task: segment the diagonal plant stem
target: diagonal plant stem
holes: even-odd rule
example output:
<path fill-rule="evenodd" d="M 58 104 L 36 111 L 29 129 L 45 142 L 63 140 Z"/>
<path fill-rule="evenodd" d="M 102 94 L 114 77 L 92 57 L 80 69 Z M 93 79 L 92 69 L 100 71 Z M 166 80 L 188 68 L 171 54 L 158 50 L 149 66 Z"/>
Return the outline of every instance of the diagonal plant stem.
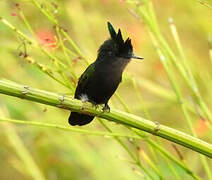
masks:
<path fill-rule="evenodd" d="M 185 69 L 190 77 L 191 81 L 193 82 L 193 86 L 195 86 L 197 90 L 198 90 L 198 89 L 195 82 L 193 75 L 187 63 L 185 54 L 184 53 L 183 49 L 180 42 L 176 26 L 174 24 L 172 19 L 168 20 L 170 21 L 170 25 L 171 31 L 176 43 L 176 45 L 180 54 L 182 61 L 182 63 Z M 212 176 L 209 166 L 208 166 L 206 158 L 204 156 L 200 156 L 202 163 L 203 164 L 205 169 L 207 173 L 209 178 L 212 179 Z M 188 123 L 193 136 L 197 137 L 197 136 L 194 130 L 193 129 L 192 123 L 190 119 L 188 122 Z M 211 129 L 211 125 L 209 124 L 208 125 Z"/>
<path fill-rule="evenodd" d="M 190 129 L 193 136 L 196 136 L 193 127 L 191 119 L 186 106 L 184 102 L 183 101 L 183 97 L 181 93 L 180 88 L 176 81 L 174 76 L 175 76 L 170 68 L 172 62 L 172 64 L 174 64 L 179 71 L 181 76 L 183 77 L 186 83 L 191 90 L 195 98 L 197 103 L 202 110 L 202 111 L 209 121 L 211 121 L 212 117 L 210 112 L 204 101 L 203 101 L 192 73 L 185 61 L 185 57 L 181 48 L 179 40 L 176 37 L 176 30 L 175 33 L 175 40 L 177 40 L 177 45 L 178 49 L 180 49 L 181 58 L 183 59 L 183 63 L 179 63 L 177 58 L 174 53 L 171 49 L 168 44 L 165 40 L 160 31 L 154 11 L 152 3 L 150 0 L 146 1 L 145 6 L 140 6 L 142 5 L 137 6 L 137 11 L 146 24 L 148 28 L 149 32 L 160 58 L 162 64 L 168 76 L 171 85 L 175 93 L 181 109 L 185 118 L 186 119 Z M 209 166 L 205 157 L 201 156 L 200 157 L 204 168 L 207 173 L 207 175 L 211 180 L 212 176 Z M 211 124 L 208 124 L 210 129 L 211 128 Z M 173 30 L 173 25 L 172 28 Z"/>
<path fill-rule="evenodd" d="M 18 157 L 23 163 L 23 167 L 26 168 L 27 171 L 22 171 L 23 174 L 31 177 L 32 179 L 37 180 L 46 180 L 46 179 L 43 173 L 39 167 L 36 163 L 33 157 L 26 147 L 25 147 L 24 143 L 16 131 L 15 127 L 7 121 L 5 122 L 8 122 L 4 124 L 2 129 L 4 129 L 5 133 L 6 138 L 7 136 L 7 140 L 9 143 L 13 148 Z M 6 115 L 9 116 L 9 114 L 6 110 L 6 107 L 2 106 L 1 105 L 0 115 L 3 116 L 3 120 Z"/>
<path fill-rule="evenodd" d="M 210 112 L 208 107 L 203 100 L 201 95 L 198 89 L 198 87 L 192 74 L 188 66 L 184 63 L 184 65 L 178 62 L 178 59 L 168 44 L 165 40 L 160 31 L 154 11 L 153 6 L 151 1 L 148 1 L 147 6 L 148 11 L 147 9 L 144 13 L 144 11 L 141 6 L 137 8 L 139 13 L 142 17 L 147 25 L 148 25 L 149 31 L 150 32 L 154 35 L 155 39 L 159 42 L 161 48 L 167 55 L 168 58 L 170 58 L 171 62 L 176 66 L 179 71 L 180 74 L 183 78 L 188 86 L 191 90 L 200 108 L 207 118 L 209 122 L 212 122 L 212 117 L 211 112 Z"/>
<path fill-rule="evenodd" d="M 121 97 L 121 96 L 116 93 L 117 94 L 115 94 L 117 98 L 124 108 L 126 112 L 131 113 L 132 113 L 132 112 L 129 107 L 124 101 Z M 153 171 L 157 174 L 160 179 L 164 179 L 162 175 L 158 169 L 156 167 L 152 166 Z M 143 152 L 144 153 L 139 153 L 139 150 L 136 148 L 138 148 L 136 144 L 135 143 L 134 141 L 134 145 L 136 149 L 136 153 L 138 157 L 137 159 L 138 163 L 140 163 L 139 156 L 146 153 Z M 139 136 L 143 138 L 144 138 L 144 140 L 148 139 L 148 138 L 143 132 L 142 134 L 140 133 L 141 134 L 138 133 Z M 151 164 L 150 162 L 149 164 L 147 160 L 147 162 L 150 166 L 151 165 L 154 163 L 151 160 L 150 159 L 147 154 L 146 154 L 145 158 L 146 157 L 148 157 L 149 161 L 150 160 L 149 162 L 151 161 Z M 126 127 L 126 128 L 135 132 L 135 129 L 132 129 L 127 126 Z M 149 141 L 145 141 L 149 144 L 147 145 L 151 145 L 150 146 L 152 145 L 147 142 Z M 144 158 L 145 162 L 147 159 L 147 158 L 146 159 Z"/>
<path fill-rule="evenodd" d="M 192 171 L 187 168 L 185 164 L 182 163 L 172 155 L 163 148 L 164 147 L 158 144 L 147 136 L 144 136 L 144 134 L 135 130 L 135 132 L 146 140 L 151 146 L 152 147 L 160 152 L 165 156 L 163 157 L 171 160 L 177 164 L 189 174 L 194 179 L 201 179 L 196 175 L 192 172 Z M 142 98 L 139 91 L 138 92 L 138 87 L 136 82 L 135 79 L 132 79 L 132 82 L 138 97 L 139 98 L 140 98 L 141 103 L 143 107 L 142 110 L 143 108 L 144 113 L 146 118 L 151 120 L 151 118 L 148 109 L 146 108 Z M 178 179 L 178 175 L 177 173 L 171 164 L 167 161 L 168 164 L 171 169 Z"/>
<path fill-rule="evenodd" d="M 74 42 L 65 31 L 61 28 L 59 26 L 56 21 L 52 21 L 55 25 L 55 27 L 59 41 L 59 45 L 61 46 L 67 62 L 68 65 L 69 63 L 69 58 L 67 52 L 68 50 L 72 55 L 77 56 L 79 56 L 84 60 L 86 64 L 89 64 L 87 60 L 83 55 L 80 50 Z M 62 63 L 59 59 L 47 51 L 37 44 L 34 44 L 37 42 L 30 41 L 30 38 L 29 38 L 20 31 L 14 29 L 16 28 L 5 19 L 2 18 L 2 22 L 19 35 L 26 40 L 35 45 L 43 52 L 49 57 L 54 60 L 54 62 L 58 70 L 60 68 L 59 65 L 61 65 L 65 69 L 67 68 L 66 64 Z M 31 57 L 28 56 L 24 59 L 26 60 L 34 65 L 40 69 L 55 80 L 65 86 L 69 88 L 73 91 L 73 87 L 67 80 L 66 76 L 64 76 L 62 72 L 60 73 L 63 79 L 66 83 L 65 84 L 54 76 L 51 74 L 49 69 L 47 70 L 42 64 L 38 63 Z M 135 159 L 133 154 L 131 151 L 119 137 L 114 136 L 114 137 L 118 142 L 129 154 L 133 159 Z M 31 33 L 31 34 L 35 36 L 35 34 L 32 28 L 29 23 L 25 17 L 23 12 L 21 11 L 20 10 L 20 15 L 24 23 L 28 29 Z M 65 35 L 64 36 L 73 48 L 74 52 L 65 47 L 63 43 L 61 34 Z M 53 16 L 43 9 L 40 9 L 41 8 L 37 2 L 35 2 L 35 4 L 41 11 L 48 19 L 52 20 L 51 17 Z M 134 163 L 137 164 L 146 174 L 150 179 L 154 179 L 141 163 Z M 108 130 L 106 131 L 112 132 L 110 129 L 104 122 L 100 120 L 100 123 Z M 69 68 L 69 70 L 74 78 L 75 79 L 76 79 L 76 75 L 72 69 L 74 68 Z"/>
<path fill-rule="evenodd" d="M 74 42 L 66 32 L 63 28 L 60 28 L 58 23 L 57 20 L 55 20 L 53 16 L 39 5 L 36 1 L 32 0 L 34 3 L 38 8 L 41 12 L 42 13 L 54 24 L 55 24 L 56 28 L 60 30 L 60 31 L 64 36 L 67 40 L 77 55 L 78 55 L 88 64 L 89 64 L 87 60 L 83 55 L 80 50 Z M 127 148 L 121 140 L 117 137 L 115 139 L 119 142 L 124 149 L 126 149 L 129 154 L 132 155 L 128 148 Z M 105 125 L 103 121 L 100 121 L 103 126 L 110 132 L 112 131 L 110 129 L 106 124 Z M 117 96 L 120 102 L 121 99 L 119 97 L 120 97 L 117 92 L 116 95 Z M 157 91 L 158 93 L 158 89 L 157 87 Z M 168 93 L 164 93 L 165 95 Z M 122 101 L 121 104 L 123 104 Z M 126 110 L 126 105 L 125 108 Z"/>
<path fill-rule="evenodd" d="M 127 138 L 138 139 L 142 140 L 142 138 L 138 136 L 134 135 L 130 135 L 118 133 L 109 132 L 93 131 L 73 127 L 69 127 L 56 124 L 45 123 L 41 122 L 29 121 L 13 119 L 8 118 L 0 117 L 0 122 L 6 122 L 16 124 L 27 125 L 39 127 L 59 129 L 60 130 L 66 131 L 79 133 L 82 134 L 98 136 L 103 136 L 108 138 L 109 137 L 114 137 Z"/>
<path fill-rule="evenodd" d="M 119 137 L 114 137 L 117 142 L 123 147 L 134 161 L 133 163 L 135 163 L 144 173 L 145 171 L 145 173 L 150 179 L 154 179 L 151 174 L 146 168 L 147 167 L 145 167 L 140 163 L 141 162 L 137 160 L 135 156 L 131 151 Z M 112 131 L 100 118 L 99 120 L 100 122 L 103 126 L 108 132 L 112 133 Z"/>
<path fill-rule="evenodd" d="M 80 50 L 74 42 L 66 32 L 64 29 L 60 28 L 58 21 L 49 13 L 44 9 L 41 6 L 36 0 L 31 0 L 35 5 L 41 12 L 42 13 L 46 16 L 49 20 L 50 21 L 56 26 L 59 27 L 59 28 L 61 32 L 70 44 L 72 47 L 74 51 L 74 53 L 75 53 L 81 57 L 86 63 L 87 65 L 89 64 L 87 60 L 84 56 Z"/>
<path fill-rule="evenodd" d="M 152 147 L 162 154 L 167 158 L 171 160 L 178 165 L 190 175 L 193 179 L 200 180 L 200 177 L 199 177 L 192 172 L 185 164 L 180 161 L 167 151 L 160 145 L 158 144 L 150 138 L 143 133 L 144 132 L 139 131 L 136 129 L 130 129 L 133 131 L 138 135 L 143 138 L 143 140 L 147 142 Z M 130 111 L 129 106 L 128 108 L 127 103 L 126 105 L 122 99 L 120 101 L 122 104 L 126 111 L 130 113 Z M 150 116 L 147 112 L 147 108 L 145 113 L 147 118 L 151 120 Z M 136 86 L 136 82 L 135 79 L 131 79 L 131 80 L 134 86 Z M 121 97 L 117 96 L 115 97 L 119 98 Z"/>
<path fill-rule="evenodd" d="M 145 131 L 152 134 L 163 138 L 181 145 L 188 148 L 212 158 L 212 145 L 201 140 L 197 138 L 174 129 L 163 125 L 158 125 L 153 122 L 137 116 L 127 113 L 113 109 L 109 112 L 102 112 L 99 108 L 95 109 L 90 103 L 84 103 L 78 100 L 51 92 L 41 90 L 13 83 L 0 80 L 0 93 L 21 98 L 24 99 L 36 102 L 53 106 L 64 109 L 67 109 L 72 111 L 96 116 L 118 123 L 140 130 Z"/>
<path fill-rule="evenodd" d="M 49 18 L 53 23 L 57 25 L 58 28 L 59 26 L 57 20 L 53 19 L 55 18 L 51 16 L 52 15 L 47 13 L 49 12 L 45 12 L 45 9 L 42 9 L 44 14 L 47 16 L 49 16 Z M 64 33 L 68 34 L 61 28 L 58 29 L 63 33 L 64 37 L 66 35 Z M 76 52 L 77 54 L 81 54 L 82 55 L 80 51 L 77 52 L 76 50 Z M 36 1 L 33 0 L 35 4 Z M 75 48 L 73 49 L 77 50 Z M 45 14 L 46 13 L 48 14 Z M 77 46 L 76 45 L 76 47 L 77 47 Z M 79 49 L 78 48 L 78 50 L 79 50 Z"/>
<path fill-rule="evenodd" d="M 58 70 L 58 71 L 60 75 L 63 79 L 64 82 L 66 82 L 66 86 L 71 90 L 73 91 L 73 85 L 71 84 L 70 83 L 64 73 L 59 69 L 63 69 L 69 71 L 72 75 L 73 77 L 73 72 L 68 68 L 66 64 L 65 64 L 59 59 L 53 55 L 49 52 L 36 41 L 32 39 L 23 33 L 18 29 L 14 26 L 8 21 L 5 19 L 1 17 L 0 16 L 0 21 L 5 25 L 12 30 L 21 37 L 29 44 L 32 45 L 37 48 L 49 58 L 55 65 Z M 33 35 L 35 34 L 30 25 L 26 19 L 22 11 L 20 13 L 20 17 L 21 17 L 24 23 L 29 30 L 32 34 Z M 25 59 L 26 61 L 28 55 L 27 55 Z M 76 77 L 75 75 L 74 78 Z M 56 81 L 55 77 L 54 78 Z M 53 76 L 52 77 L 53 79 Z"/>

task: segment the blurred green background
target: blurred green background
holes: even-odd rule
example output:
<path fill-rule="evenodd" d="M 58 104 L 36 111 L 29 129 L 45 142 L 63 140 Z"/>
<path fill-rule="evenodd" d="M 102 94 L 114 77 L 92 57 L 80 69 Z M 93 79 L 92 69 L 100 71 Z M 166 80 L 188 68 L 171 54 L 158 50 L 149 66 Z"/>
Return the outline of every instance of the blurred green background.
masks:
<path fill-rule="evenodd" d="M 171 86 L 169 80 L 151 39 L 147 25 L 137 14 L 136 6 L 142 6 L 149 1 L 101 0 L 58 0 L 56 1 L 37 1 L 41 6 L 45 10 L 57 20 L 61 28 L 65 30 L 80 49 L 83 55 L 90 63 L 95 60 L 98 48 L 109 36 L 106 23 L 110 21 L 116 29 L 121 28 L 125 39 L 129 36 L 132 40 L 135 54 L 144 57 L 143 61 L 131 61 L 127 68 L 122 82 L 117 90 L 118 94 L 132 113 L 174 128 L 190 134 L 189 129 Z M 100 180 L 113 179 L 121 180 L 138 179 L 148 179 L 144 172 L 131 162 L 130 156 L 114 138 L 86 135 L 54 129 L 21 125 L 16 125 L 0 123 L 0 179 L 4 180 L 11 179 L 38 179 L 42 177 L 53 180 L 70 179 L 96 179 Z M 65 56 L 59 38 L 53 23 L 47 18 L 42 13 L 30 0 L 15 1 L 11 0 L 1 0 L 0 5 L 0 17 L 5 19 L 27 36 L 40 44 L 41 48 L 31 46 L 21 37 L 0 21 L 0 78 L 9 80 L 32 87 L 64 94 L 73 95 L 73 91 L 52 79 L 33 64 L 28 63 L 24 57 L 24 52 L 28 57 L 32 57 L 35 61 L 50 69 L 59 79 L 62 70 L 66 80 L 71 82 L 74 87 L 80 74 L 84 71 L 87 65 L 83 59 L 70 53 Z M 160 29 L 164 38 L 176 54 L 178 53 L 168 21 L 171 17 L 178 31 L 183 50 L 186 55 L 186 60 L 196 81 L 204 101 L 211 110 L 212 104 L 212 97 L 211 92 L 212 82 L 211 78 L 212 56 L 211 50 L 212 32 L 212 3 L 208 1 L 200 1 L 154 0 L 153 4 Z M 57 124 L 69 127 L 68 120 L 69 112 L 56 108 L 22 100 L 0 94 L 0 117 Z M 158 169 L 165 179 L 178 179 L 167 166 L 172 167 L 178 175 L 179 179 L 193 179 L 171 161 L 167 163 L 165 158 L 150 148 L 146 142 L 138 140 L 132 142 L 125 138 L 123 142 L 135 155 L 138 147 L 147 155 Z M 183 95 L 193 110 L 190 114 L 194 130 L 199 138 L 211 143 L 212 136 L 207 124 L 207 120 L 192 97 L 192 93 L 175 68 L 173 73 Z M 186 163 L 192 171 L 203 179 L 209 179 L 202 165 L 198 154 L 181 146 L 177 146 L 183 157 L 182 162 Z M 42 48 L 64 62 L 76 75 L 75 79 L 68 70 L 62 69 L 53 61 L 42 52 Z M 105 131 L 104 127 L 95 119 L 92 123 L 82 128 L 92 131 Z M 124 134 L 133 134 L 122 126 L 103 120 L 115 132 L 120 132 Z M 161 140 L 159 144 L 163 145 L 166 149 L 178 159 L 181 159 L 169 141 Z M 125 111 L 126 109 L 116 95 L 110 101 L 110 106 Z M 143 156 L 138 154 L 142 165 L 153 175 L 153 179 L 159 179 Z M 41 177 L 39 178 L 36 174 L 30 173 L 28 169 L 33 161 Z M 33 30 L 33 34 L 24 23 L 22 13 Z M 61 39 L 66 47 L 72 49 L 66 38 L 62 37 Z M 212 169 L 212 161 L 207 159 L 210 172 Z M 132 78 L 137 84 L 137 92 L 133 87 Z M 150 136 L 156 142 L 156 137 Z"/>

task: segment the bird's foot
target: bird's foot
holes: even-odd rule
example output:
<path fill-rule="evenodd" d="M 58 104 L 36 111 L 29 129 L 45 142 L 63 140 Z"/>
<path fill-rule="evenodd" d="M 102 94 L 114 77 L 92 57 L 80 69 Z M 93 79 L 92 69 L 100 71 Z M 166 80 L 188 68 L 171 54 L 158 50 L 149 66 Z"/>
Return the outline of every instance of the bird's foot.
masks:
<path fill-rule="evenodd" d="M 99 109 L 97 108 L 99 107 L 97 103 L 92 103 L 92 105 L 95 109 Z"/>
<path fill-rule="evenodd" d="M 106 103 L 102 109 L 103 112 L 110 112 L 110 108 L 108 104 Z"/>
<path fill-rule="evenodd" d="M 82 103 L 81 110 L 84 110 L 86 106 L 86 102 L 88 101 L 82 101 L 83 105 Z"/>
<path fill-rule="evenodd" d="M 87 101 L 89 102 L 92 104 L 92 108 L 93 106 L 96 110 L 98 108 L 98 104 L 95 102 L 91 100 Z"/>
<path fill-rule="evenodd" d="M 89 100 L 90 101 L 81 101 L 83 102 L 83 106 L 82 104 L 81 110 L 84 110 L 86 106 L 87 104 L 88 106 L 87 102 L 90 102 L 92 104 L 92 108 L 93 106 L 96 110 L 98 108 L 98 104 Z"/>
<path fill-rule="evenodd" d="M 97 104 L 91 100 L 90 100 L 86 94 L 81 94 L 79 97 L 79 98 L 82 102 L 83 104 L 81 108 L 81 110 L 84 110 L 86 106 L 86 103 L 89 102 L 94 106 L 96 107 L 94 108 L 97 108 Z"/>

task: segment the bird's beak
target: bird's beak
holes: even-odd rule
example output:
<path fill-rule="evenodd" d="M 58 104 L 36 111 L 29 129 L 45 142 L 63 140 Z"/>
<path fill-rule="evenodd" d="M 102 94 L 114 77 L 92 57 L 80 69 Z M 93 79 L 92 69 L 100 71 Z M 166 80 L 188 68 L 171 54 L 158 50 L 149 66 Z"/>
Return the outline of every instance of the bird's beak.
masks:
<path fill-rule="evenodd" d="M 131 57 L 131 58 L 138 59 L 145 59 L 143 57 L 135 56 L 134 53 Z"/>

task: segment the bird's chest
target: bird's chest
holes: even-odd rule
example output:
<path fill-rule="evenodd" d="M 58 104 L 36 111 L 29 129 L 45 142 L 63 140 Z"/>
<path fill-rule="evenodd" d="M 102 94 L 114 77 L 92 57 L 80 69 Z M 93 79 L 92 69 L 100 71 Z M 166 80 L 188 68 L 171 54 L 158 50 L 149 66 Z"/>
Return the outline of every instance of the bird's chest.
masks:
<path fill-rule="evenodd" d="M 100 70 L 96 71 L 95 78 L 93 78 L 89 86 L 86 91 L 90 99 L 97 103 L 97 104 L 106 103 L 109 99 L 114 93 L 118 86 L 121 80 L 121 74 L 118 74 L 112 71 L 110 71 L 106 69 L 102 70 Z"/>
<path fill-rule="evenodd" d="M 97 82 L 96 82 L 98 87 L 104 92 L 106 92 L 114 89 L 114 88 L 116 89 L 121 81 L 121 74 L 110 70 L 102 70 L 101 72 L 97 72 Z"/>
<path fill-rule="evenodd" d="M 120 62 L 114 62 L 114 63 L 107 65 L 106 65 L 101 68 L 96 68 L 96 73 L 97 79 L 99 84 L 105 85 L 109 87 L 114 87 L 118 86 L 118 85 L 121 81 L 123 69 L 124 69 L 125 65 L 122 63 L 121 65 Z M 124 67 L 122 67 L 123 65 Z"/>

